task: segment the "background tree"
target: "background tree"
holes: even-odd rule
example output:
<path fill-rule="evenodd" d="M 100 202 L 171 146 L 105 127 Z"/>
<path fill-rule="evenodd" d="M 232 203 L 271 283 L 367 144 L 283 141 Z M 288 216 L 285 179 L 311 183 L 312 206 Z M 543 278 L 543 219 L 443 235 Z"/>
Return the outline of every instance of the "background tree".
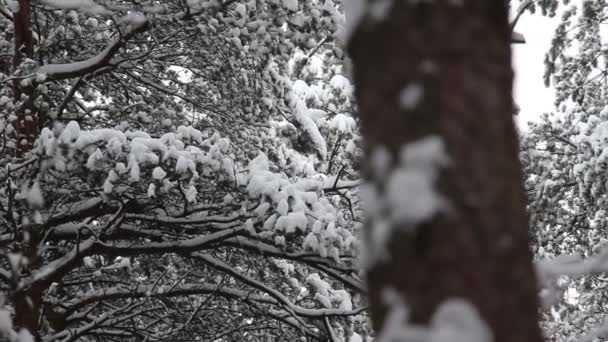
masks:
<path fill-rule="evenodd" d="M 372 339 L 367 322 L 365 289 L 360 276 L 361 265 L 371 267 L 372 301 L 408 304 L 374 308 L 374 320 L 409 329 L 386 329 L 418 339 L 449 331 L 450 324 L 466 324 L 467 341 L 486 339 L 491 333 L 502 339 L 538 340 L 535 309 L 535 283 L 525 245 L 525 217 L 517 161 L 513 158 L 517 145 L 511 119 L 509 53 L 510 26 L 506 23 L 504 4 L 478 1 L 358 2 L 267 0 L 245 1 L 114 1 L 0 0 L 0 290 L 0 338 L 15 341 L 156 341 L 248 341 L 323 340 L 356 342 Z M 532 129 L 522 145 L 534 240 L 539 259 L 577 251 L 591 257 L 583 261 L 567 256 L 537 263 L 545 304 L 555 304 L 543 322 L 549 337 L 579 335 L 598 322 L 604 312 L 600 289 L 605 282 L 598 275 L 584 276 L 576 283 L 561 277 L 605 271 L 602 253 L 595 255 L 603 239 L 603 90 L 602 4 L 585 2 L 579 11 L 567 10 L 546 64 L 558 89 L 565 119 L 549 118 Z M 352 46 L 370 160 L 365 173 L 373 184 L 360 186 L 358 176 L 361 145 L 349 78 L 350 63 L 342 48 L 358 22 L 360 27 Z M 374 228 L 367 251 L 360 248 L 360 193 L 369 195 Z M 533 11 L 556 15 L 558 1 L 522 1 L 515 14 Z M 578 286 L 578 302 L 550 302 Z M 393 268 L 398 276 L 392 289 L 377 286 Z M 508 327 L 497 317 L 522 305 Z M 403 228 L 390 245 L 390 254 L 382 249 L 395 226 Z M 407 255 L 412 264 L 396 266 L 394 257 Z M 346 26 L 343 5 L 353 23 Z M 498 272 L 518 268 L 522 273 Z M 430 321 L 433 329 L 417 325 Z M 513 330 L 512 323 L 527 328 Z"/>
<path fill-rule="evenodd" d="M 344 29 L 338 4 L 328 1 L 185 1 L 22 1 L 0 2 L 1 111 L 0 272 L 0 288 L 7 294 L 0 312 L 0 334 L 12 341 L 63 341 L 161 341 L 170 340 L 231 341 L 340 340 L 366 333 L 364 289 L 354 260 L 359 249 L 357 239 L 356 166 L 349 162 L 359 149 L 350 96 L 352 89 L 342 70 L 342 50 L 334 43 Z"/>
<path fill-rule="evenodd" d="M 606 158 L 605 153 L 606 95 L 606 67 L 605 34 L 602 29 L 607 13 L 605 3 L 593 1 L 580 1 L 561 7 L 561 21 L 557 28 L 545 60 L 546 69 L 545 82 L 553 87 L 556 93 L 556 112 L 544 114 L 539 121 L 530 126 L 524 136 L 522 147 L 522 158 L 527 176 L 526 187 L 530 199 L 531 233 L 537 258 L 549 258 L 564 254 L 592 257 L 599 261 L 603 259 L 606 237 Z M 598 332 L 595 328 L 606 319 L 606 281 L 601 264 L 590 265 L 591 275 L 572 273 L 570 278 L 562 278 L 556 286 L 553 295 L 547 303 L 549 308 L 544 321 L 548 337 L 561 340 L 571 340 L 583 337 L 591 338 Z M 558 2 L 554 3 L 553 13 Z"/>

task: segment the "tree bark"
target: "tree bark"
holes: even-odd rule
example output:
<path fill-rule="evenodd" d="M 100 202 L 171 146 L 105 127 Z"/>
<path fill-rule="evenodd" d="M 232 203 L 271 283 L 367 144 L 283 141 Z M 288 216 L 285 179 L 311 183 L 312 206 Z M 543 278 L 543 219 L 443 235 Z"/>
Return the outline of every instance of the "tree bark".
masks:
<path fill-rule="evenodd" d="M 34 104 L 34 87 L 31 83 L 22 84 L 20 79 L 16 79 L 13 83 L 13 90 L 15 102 L 19 103 L 16 110 L 16 132 L 17 154 L 21 155 L 31 149 L 38 134 L 38 119 Z M 30 11 L 30 0 L 18 0 L 19 11 L 13 15 L 15 38 L 13 65 L 14 70 L 18 68 L 25 58 L 33 58 L 33 37 L 31 28 Z"/>
<path fill-rule="evenodd" d="M 31 150 L 38 135 L 38 114 L 34 104 L 34 85 L 30 83 L 22 83 L 18 77 L 13 83 L 13 92 L 16 105 L 16 125 L 15 129 L 16 147 L 16 155 L 19 157 Z M 33 287 L 15 292 L 14 297 L 15 312 L 14 325 L 19 329 L 23 328 L 29 331 L 37 342 L 41 341 L 39 329 L 40 306 L 44 289 L 38 285 Z M 18 0 L 19 10 L 13 16 L 15 39 L 13 62 L 13 72 L 20 68 L 26 58 L 32 59 L 34 54 L 34 43 L 31 25 L 31 15 L 30 0 Z M 38 262 L 37 248 L 40 238 L 39 232 L 32 230 L 24 231 L 20 233 L 22 244 L 22 254 L 29 262 L 29 267 L 36 267 Z M 26 74 L 22 69 L 19 74 Z"/>
<path fill-rule="evenodd" d="M 445 200 L 446 208 L 412 228 L 398 222 L 389 222 L 391 235 L 386 246 L 388 257 L 370 265 L 367 270 L 372 322 L 377 331 L 381 329 L 390 310 L 381 297 L 387 287 L 395 288 L 409 308 L 411 323 L 427 324 L 438 306 L 447 299 L 455 297 L 466 299 L 474 306 L 493 333 L 495 342 L 542 342 L 538 319 L 537 284 L 528 243 L 526 201 L 522 184 L 517 133 L 513 122 L 512 79 L 510 41 L 507 1 L 476 0 L 393 1 L 386 17 L 380 11 L 383 0 L 367 3 L 367 10 L 349 44 L 362 129 L 368 151 L 368 165 L 363 177 L 383 196 L 387 191 L 387 177 L 378 177 L 370 160 L 370 151 L 379 146 L 385 146 L 390 153 L 392 173 L 397 168 L 399 151 L 408 144 L 432 135 L 441 137 L 449 160 L 434 182 L 435 191 Z M 367 240 L 379 226 L 370 218 L 366 232 Z M 409 94 L 409 99 L 403 99 L 403 91 L 413 85 L 422 90 Z M 417 196 L 404 187 L 402 196 Z"/>

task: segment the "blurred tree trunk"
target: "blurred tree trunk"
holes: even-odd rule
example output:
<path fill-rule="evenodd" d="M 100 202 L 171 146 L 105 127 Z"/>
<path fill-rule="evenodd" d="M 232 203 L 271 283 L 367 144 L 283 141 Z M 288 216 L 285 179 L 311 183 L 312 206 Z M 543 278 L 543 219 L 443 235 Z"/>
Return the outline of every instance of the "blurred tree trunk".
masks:
<path fill-rule="evenodd" d="M 445 202 L 438 212 L 413 226 L 393 221 L 388 222 L 391 234 L 385 246 L 388 257 L 369 265 L 367 270 L 372 320 L 376 331 L 380 330 L 390 310 L 382 299 L 384 288 L 395 288 L 409 308 L 411 323 L 427 324 L 440 303 L 450 298 L 464 298 L 472 304 L 492 331 L 496 342 L 541 342 L 542 338 L 538 322 L 537 284 L 528 243 L 526 203 L 518 154 L 518 138 L 513 120 L 511 53 L 510 49 L 511 33 L 508 21 L 507 1 L 489 0 L 382 1 L 376 0 L 369 3 L 349 44 L 363 133 L 368 149 L 368 167 L 364 175 L 384 200 L 396 200 L 386 195 L 388 181 L 395 170 L 399 152 L 406 145 L 431 136 L 441 137 L 450 163 L 438 169 L 438 177 L 433 181 L 434 190 Z M 375 174 L 380 165 L 372 165 L 370 152 L 379 146 L 385 146 L 392 157 L 386 178 Z M 397 190 L 406 201 L 417 201 L 418 194 L 406 187 Z M 381 227 L 371 217 L 366 232 L 368 241 Z"/>

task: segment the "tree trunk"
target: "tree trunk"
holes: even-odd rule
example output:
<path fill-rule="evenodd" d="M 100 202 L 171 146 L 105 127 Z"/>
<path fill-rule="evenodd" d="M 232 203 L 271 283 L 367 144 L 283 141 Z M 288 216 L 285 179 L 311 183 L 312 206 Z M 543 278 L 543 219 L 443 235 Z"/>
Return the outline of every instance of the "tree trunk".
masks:
<path fill-rule="evenodd" d="M 30 83 L 23 83 L 17 78 L 13 83 L 13 90 L 15 99 L 18 104 L 16 111 L 16 132 L 17 154 L 20 155 L 31 150 L 38 134 L 38 130 L 37 115 L 34 104 L 34 86 Z M 14 28 L 15 34 L 15 41 L 13 61 L 13 69 L 19 68 L 24 59 L 33 57 L 33 37 L 31 28 L 30 13 L 30 0 L 18 0 L 19 11 L 13 15 Z"/>
<path fill-rule="evenodd" d="M 369 3 L 349 46 L 364 137 L 367 144 L 368 164 L 364 174 L 377 198 L 370 211 L 366 234 L 369 257 L 367 271 L 373 325 L 379 334 L 390 313 L 391 303 L 386 303 L 386 288 L 394 288 L 408 308 L 410 323 L 427 325 L 440 305 L 450 298 L 461 298 L 472 304 L 491 331 L 496 342 L 540 342 L 542 337 L 538 323 L 537 284 L 528 243 L 526 203 L 518 154 L 518 137 L 513 123 L 512 80 L 510 42 L 511 38 L 506 1 L 486 0 L 383 1 L 377 0 Z M 378 257 L 377 240 L 384 241 L 386 258 Z M 441 145 L 445 150 L 445 159 L 436 152 Z M 440 142 L 423 148 L 423 142 Z M 425 187 L 430 179 L 432 188 Z"/>

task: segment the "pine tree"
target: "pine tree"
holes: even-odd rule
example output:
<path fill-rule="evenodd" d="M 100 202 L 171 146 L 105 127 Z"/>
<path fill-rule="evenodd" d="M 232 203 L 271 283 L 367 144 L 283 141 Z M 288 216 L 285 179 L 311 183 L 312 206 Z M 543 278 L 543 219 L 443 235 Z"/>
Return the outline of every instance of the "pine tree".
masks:
<path fill-rule="evenodd" d="M 352 88 L 342 67 L 343 51 L 337 43 L 345 22 L 338 3 L 301 1 L 90 1 L 0 1 L 0 83 L 0 135 L 0 290 L 8 295 L 0 300 L 0 339 L 24 342 L 31 336 L 35 341 L 163 341 L 170 340 L 281 341 L 300 339 L 316 341 L 367 334 L 364 289 L 357 267 L 359 223 L 356 167 L 349 162 L 360 150 L 351 97 Z"/>
<path fill-rule="evenodd" d="M 574 272 L 568 272 L 569 278 L 561 278 L 554 285 L 543 321 L 547 336 L 555 340 L 570 339 L 591 339 L 599 333 L 606 316 L 603 299 L 605 295 L 604 264 L 606 233 L 605 205 L 606 201 L 605 148 L 604 128 L 606 120 L 606 65 L 603 24 L 606 13 L 606 3 L 594 1 L 564 2 L 564 6 L 559 8 L 560 20 L 545 59 L 545 83 L 555 89 L 556 106 L 554 111 L 544 114 L 525 131 L 522 147 L 522 159 L 527 177 L 526 187 L 530 200 L 529 210 L 531 215 L 530 231 L 535 253 L 540 260 L 570 254 L 572 259 L 590 258 L 585 273 L 576 268 Z M 555 3 L 550 14 L 555 14 L 559 1 Z"/>

